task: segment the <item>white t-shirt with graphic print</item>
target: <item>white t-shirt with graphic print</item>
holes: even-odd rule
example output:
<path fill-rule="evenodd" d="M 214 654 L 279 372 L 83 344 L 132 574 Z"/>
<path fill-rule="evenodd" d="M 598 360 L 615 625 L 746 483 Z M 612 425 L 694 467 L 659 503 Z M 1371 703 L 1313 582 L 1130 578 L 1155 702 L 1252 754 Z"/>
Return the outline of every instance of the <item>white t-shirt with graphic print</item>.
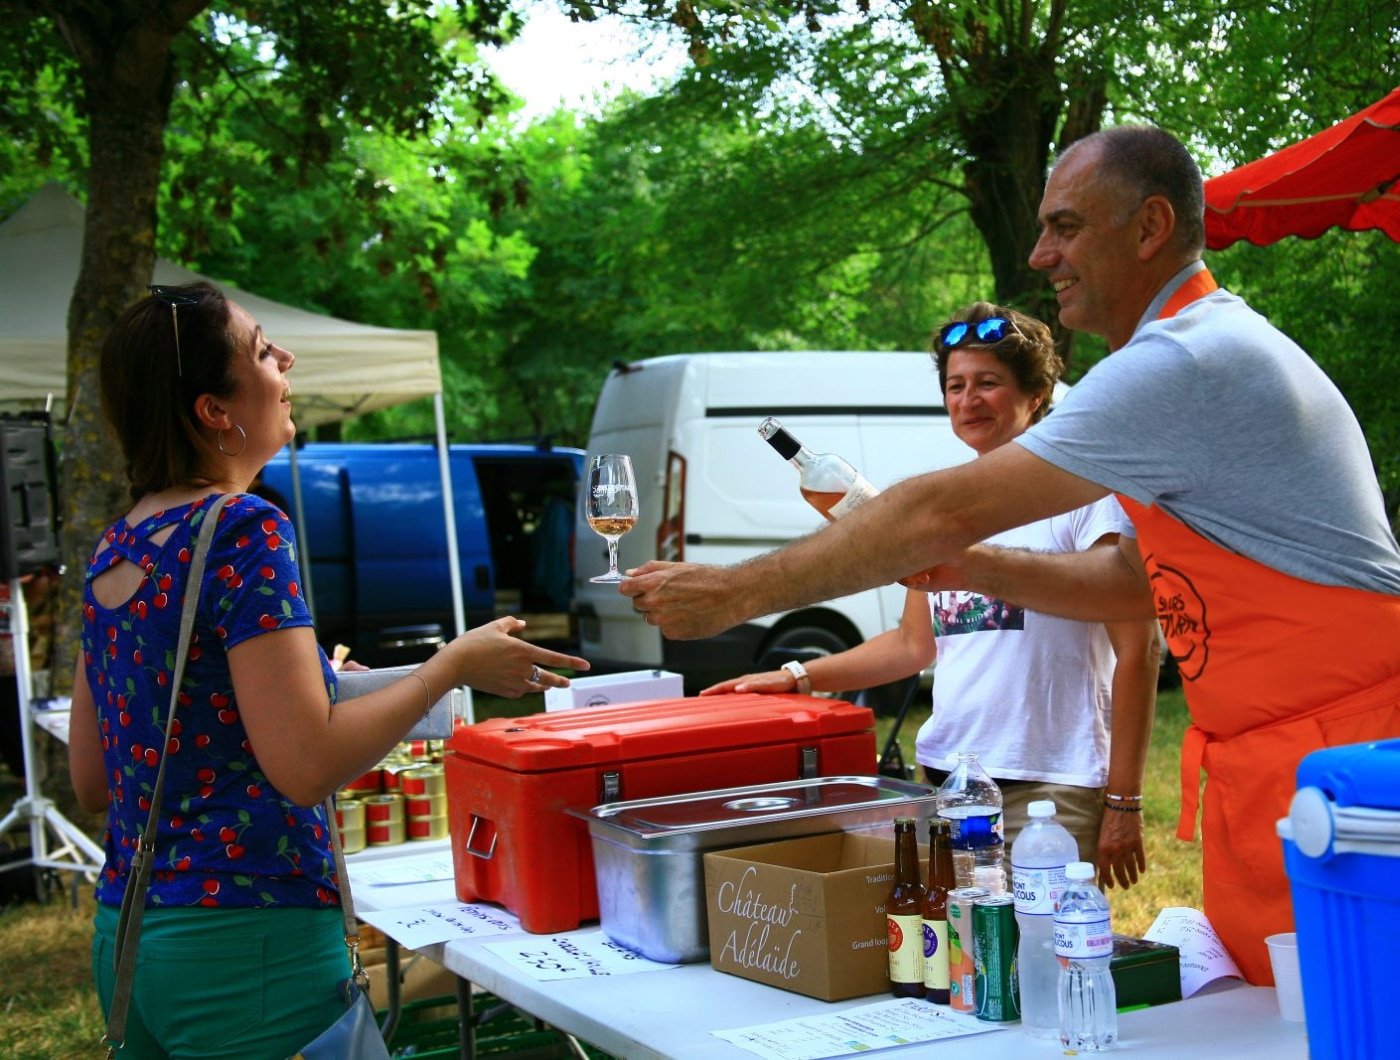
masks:
<path fill-rule="evenodd" d="M 936 769 L 948 770 L 947 755 L 959 751 L 978 751 L 981 763 L 993 777 L 1095 787 L 1106 784 L 1114 654 L 1104 625 L 1047 616 L 964 590 L 930 594 L 937 649 L 933 686 L 933 712 L 917 735 L 917 761 Z M 1073 552 L 1087 549 L 1106 534 L 1134 535 L 1131 524 L 1115 499 L 1108 497 L 1091 505 L 997 535 L 988 544 L 1047 552 Z"/>

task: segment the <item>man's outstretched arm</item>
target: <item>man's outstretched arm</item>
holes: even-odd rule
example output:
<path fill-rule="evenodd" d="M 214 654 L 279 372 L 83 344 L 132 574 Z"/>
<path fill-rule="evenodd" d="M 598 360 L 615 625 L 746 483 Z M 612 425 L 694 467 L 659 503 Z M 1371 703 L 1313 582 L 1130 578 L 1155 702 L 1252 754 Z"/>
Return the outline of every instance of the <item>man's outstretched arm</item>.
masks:
<path fill-rule="evenodd" d="M 839 597 L 896 580 L 954 558 L 972 544 L 1001 531 L 1088 504 L 1107 495 L 1105 488 L 1060 470 L 1017 445 L 1008 445 L 967 464 L 903 481 L 830 526 L 778 550 L 731 567 L 652 562 L 635 569 L 619 588 L 648 620 L 674 639 L 697 639 L 710 636 L 756 617 Z"/>

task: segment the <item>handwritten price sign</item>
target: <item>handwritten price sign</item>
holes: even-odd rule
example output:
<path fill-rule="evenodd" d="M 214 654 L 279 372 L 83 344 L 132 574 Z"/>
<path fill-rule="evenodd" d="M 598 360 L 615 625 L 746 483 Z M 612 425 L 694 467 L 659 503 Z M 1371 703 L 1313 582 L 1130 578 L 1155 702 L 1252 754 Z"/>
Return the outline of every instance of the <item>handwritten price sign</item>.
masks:
<path fill-rule="evenodd" d="M 525 939 L 486 943 L 486 947 L 502 959 L 539 981 L 616 975 L 673 968 L 678 966 L 654 962 L 611 941 L 602 931 L 582 935 L 558 936 L 535 936 Z"/>
<path fill-rule="evenodd" d="M 356 911 L 359 917 L 393 938 L 402 946 L 413 949 L 436 943 L 468 938 L 516 933 L 522 930 L 516 917 L 496 907 L 467 903 L 453 902 L 425 907 L 406 907 L 364 912 Z"/>

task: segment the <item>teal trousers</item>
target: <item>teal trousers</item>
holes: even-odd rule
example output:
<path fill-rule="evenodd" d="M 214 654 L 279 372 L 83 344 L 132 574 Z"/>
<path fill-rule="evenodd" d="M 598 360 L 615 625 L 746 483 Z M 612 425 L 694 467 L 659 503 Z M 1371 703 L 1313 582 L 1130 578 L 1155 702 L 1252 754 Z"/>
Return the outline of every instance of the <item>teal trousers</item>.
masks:
<path fill-rule="evenodd" d="M 340 909 L 147 909 L 143 920 L 124 1043 L 119 1057 L 132 1060 L 283 1060 L 310 1042 L 345 1011 L 336 986 L 350 974 Z M 94 920 L 93 971 L 105 1019 L 110 1008 L 115 982 L 114 951 L 119 909 L 100 904 Z"/>

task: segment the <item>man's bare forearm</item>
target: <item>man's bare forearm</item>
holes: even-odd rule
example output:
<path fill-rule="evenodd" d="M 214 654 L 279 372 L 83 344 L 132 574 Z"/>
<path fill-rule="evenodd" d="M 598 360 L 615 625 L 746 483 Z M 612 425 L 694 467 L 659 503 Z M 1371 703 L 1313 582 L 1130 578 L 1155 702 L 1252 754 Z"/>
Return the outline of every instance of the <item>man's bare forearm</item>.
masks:
<path fill-rule="evenodd" d="M 1077 553 L 1047 553 L 985 545 L 970 547 L 959 561 L 964 583 L 962 587 L 1043 613 L 1081 621 L 1106 622 L 1153 618 L 1154 613 L 1146 582 L 1115 544 L 1105 544 Z"/>

